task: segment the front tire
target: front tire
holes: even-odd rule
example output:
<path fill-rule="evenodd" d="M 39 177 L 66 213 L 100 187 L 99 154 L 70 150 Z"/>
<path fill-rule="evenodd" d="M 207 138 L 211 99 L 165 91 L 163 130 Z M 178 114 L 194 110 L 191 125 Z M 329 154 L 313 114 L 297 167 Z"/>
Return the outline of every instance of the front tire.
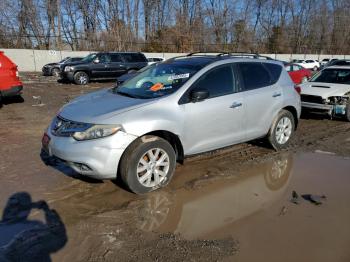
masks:
<path fill-rule="evenodd" d="M 87 73 L 81 71 L 74 73 L 74 80 L 75 84 L 80 85 L 85 85 L 89 83 L 89 77 Z"/>
<path fill-rule="evenodd" d="M 123 181 L 128 188 L 133 192 L 137 194 L 143 194 L 157 189 L 166 186 L 172 178 L 176 165 L 176 155 L 172 146 L 165 140 L 156 136 L 144 136 L 134 141 L 126 150 L 120 162 L 120 174 Z"/>
<path fill-rule="evenodd" d="M 317 71 L 318 69 L 318 67 L 316 66 L 314 66 L 313 71 Z"/>
<path fill-rule="evenodd" d="M 288 147 L 292 138 L 294 134 L 295 128 L 295 120 L 293 114 L 289 111 L 285 110 L 281 110 L 277 116 L 271 127 L 269 132 L 268 137 L 269 142 L 273 148 L 277 151 L 281 150 Z"/>
<path fill-rule="evenodd" d="M 53 70 L 52 68 L 52 76 L 59 77 L 60 73 L 60 70 L 58 68 L 54 68 Z"/>

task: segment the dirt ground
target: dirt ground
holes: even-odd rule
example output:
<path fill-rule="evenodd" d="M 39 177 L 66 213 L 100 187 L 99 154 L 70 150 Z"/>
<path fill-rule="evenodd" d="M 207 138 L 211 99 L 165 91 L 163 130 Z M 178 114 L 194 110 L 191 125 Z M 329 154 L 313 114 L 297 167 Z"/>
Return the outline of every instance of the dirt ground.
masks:
<path fill-rule="evenodd" d="M 32 73 L 21 75 L 25 85 L 23 99 L 6 100 L 0 111 L 0 261 L 97 261 L 350 261 L 350 189 L 350 124 L 340 119 L 330 120 L 322 116 L 304 115 L 300 122 L 296 137 L 288 150 L 276 153 L 261 141 L 242 144 L 187 159 L 184 165 L 179 165 L 171 183 L 165 188 L 143 196 L 138 196 L 126 191 L 120 181 L 97 181 L 80 176 L 61 166 L 46 166 L 40 158 L 41 138 L 44 131 L 61 106 L 76 96 L 101 88 L 113 86 L 113 82 L 95 83 L 84 86 L 57 83 L 56 79 Z M 310 194 L 316 194 L 321 204 L 317 205 L 311 201 Z M 291 202 L 293 190 L 298 195 L 297 204 Z"/>

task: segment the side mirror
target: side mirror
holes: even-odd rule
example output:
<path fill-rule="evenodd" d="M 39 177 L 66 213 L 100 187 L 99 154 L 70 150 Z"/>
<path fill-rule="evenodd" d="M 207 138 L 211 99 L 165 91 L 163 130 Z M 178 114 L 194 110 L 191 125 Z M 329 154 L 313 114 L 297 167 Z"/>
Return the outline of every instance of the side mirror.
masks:
<path fill-rule="evenodd" d="M 97 64 L 101 62 L 100 61 L 99 58 L 95 58 L 97 59 L 94 59 L 93 63 Z"/>
<path fill-rule="evenodd" d="M 209 91 L 205 89 L 195 89 L 197 90 L 193 90 L 190 95 L 190 98 L 192 102 L 199 102 L 204 100 L 209 97 Z"/>

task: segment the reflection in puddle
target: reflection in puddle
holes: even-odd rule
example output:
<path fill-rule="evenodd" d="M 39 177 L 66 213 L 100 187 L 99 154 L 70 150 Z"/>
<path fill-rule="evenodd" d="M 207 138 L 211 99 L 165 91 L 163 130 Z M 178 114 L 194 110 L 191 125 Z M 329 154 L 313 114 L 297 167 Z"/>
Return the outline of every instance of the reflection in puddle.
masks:
<path fill-rule="evenodd" d="M 253 167 L 246 167 L 239 171 L 239 176 L 234 179 L 227 179 L 209 184 L 195 190 L 179 190 L 174 194 L 170 194 L 160 191 L 149 194 L 141 206 L 137 211 L 138 225 L 139 229 L 146 231 L 172 232 L 179 233 L 186 238 L 191 239 L 197 238 L 226 225 L 250 215 L 270 205 L 283 194 L 288 184 L 290 177 L 290 173 L 293 163 L 293 157 L 289 154 L 285 154 L 274 159 Z"/>

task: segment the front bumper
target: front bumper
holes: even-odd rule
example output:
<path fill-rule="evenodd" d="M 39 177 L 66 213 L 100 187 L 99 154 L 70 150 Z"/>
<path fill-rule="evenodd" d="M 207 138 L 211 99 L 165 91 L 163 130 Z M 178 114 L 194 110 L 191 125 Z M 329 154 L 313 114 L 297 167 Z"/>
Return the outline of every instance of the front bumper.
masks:
<path fill-rule="evenodd" d="M 98 179 L 115 179 L 117 175 L 118 165 L 124 151 L 137 137 L 133 135 L 120 131 L 114 135 L 107 137 L 98 139 L 83 141 L 77 141 L 71 137 L 59 137 L 52 135 L 49 129 L 47 133 L 50 137 L 50 141 L 45 150 L 49 155 L 51 157 L 58 158 L 61 162 L 70 167 L 78 173 L 84 175 Z"/>
<path fill-rule="evenodd" d="M 6 97 L 16 96 L 21 94 L 23 89 L 23 86 L 21 85 L 16 85 L 18 86 L 13 86 L 8 89 L 2 90 L 0 90 L 1 96 Z"/>
<path fill-rule="evenodd" d="M 322 104 L 306 102 L 302 102 L 301 104 L 303 108 L 314 109 L 324 110 L 328 111 L 333 110 L 333 105 Z"/>
<path fill-rule="evenodd" d="M 44 67 L 43 66 L 42 71 L 43 76 L 51 76 L 52 75 L 52 71 L 50 70 L 53 68 L 48 67 Z"/>
<path fill-rule="evenodd" d="M 71 82 L 74 80 L 74 72 L 68 71 L 70 72 L 61 71 L 60 75 L 61 79 L 68 80 Z"/>

